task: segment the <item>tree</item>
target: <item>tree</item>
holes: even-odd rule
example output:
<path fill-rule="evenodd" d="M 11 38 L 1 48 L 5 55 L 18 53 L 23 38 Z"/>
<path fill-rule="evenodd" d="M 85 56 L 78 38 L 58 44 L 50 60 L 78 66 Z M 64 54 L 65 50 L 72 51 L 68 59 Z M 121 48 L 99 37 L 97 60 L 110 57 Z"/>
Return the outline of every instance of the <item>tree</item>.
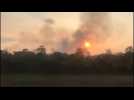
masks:
<path fill-rule="evenodd" d="M 106 52 L 106 54 L 111 55 L 112 53 L 113 52 L 109 49 L 107 49 Z"/>
<path fill-rule="evenodd" d="M 11 54 L 7 51 L 9 50 L 0 50 L 0 54 L 3 55 L 9 55 Z"/>
<path fill-rule="evenodd" d="M 39 54 L 46 55 L 46 50 L 44 46 L 42 44 L 40 47 L 36 49 L 36 53 Z"/>
<path fill-rule="evenodd" d="M 79 48 L 77 49 L 75 54 L 79 56 L 83 56 L 84 54 L 83 53 L 83 49 L 81 48 Z"/>
<path fill-rule="evenodd" d="M 114 55 L 111 55 L 111 50 L 108 49 L 105 54 L 95 55 L 94 57 L 92 56 L 84 57 L 83 53 L 83 49 L 79 48 L 78 48 L 74 54 L 68 54 L 59 52 L 55 52 L 49 55 L 47 55 L 44 46 L 40 46 L 40 47 L 36 49 L 37 54 L 27 49 L 23 49 L 22 51 L 18 51 L 13 54 L 11 54 L 7 51 L 3 50 L 0 51 L 2 60 L 1 58 L 2 71 L 5 72 L 23 73 L 27 72 L 28 73 L 32 72 L 32 73 L 36 72 L 37 73 L 42 73 L 47 74 L 45 73 L 52 74 L 56 73 L 68 74 L 87 74 L 91 73 L 96 74 L 120 74 L 127 74 L 132 72 L 133 60 L 133 58 L 132 47 L 130 47 L 126 48 L 126 54 L 122 53 Z"/>
<path fill-rule="evenodd" d="M 125 53 L 130 53 L 134 52 L 134 50 L 132 46 L 130 46 L 125 49 Z"/>

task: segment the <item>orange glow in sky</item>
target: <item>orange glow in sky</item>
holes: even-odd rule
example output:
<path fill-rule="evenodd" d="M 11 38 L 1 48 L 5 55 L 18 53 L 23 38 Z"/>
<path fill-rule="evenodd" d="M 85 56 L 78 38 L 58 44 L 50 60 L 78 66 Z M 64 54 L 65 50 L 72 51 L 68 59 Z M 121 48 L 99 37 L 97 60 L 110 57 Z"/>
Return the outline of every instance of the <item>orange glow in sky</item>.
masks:
<path fill-rule="evenodd" d="M 107 12 L 105 13 L 95 12 L 45 12 L 1 12 L 1 49 L 5 49 L 11 51 L 15 51 L 20 50 L 26 48 L 30 50 L 34 50 L 40 46 L 40 45 L 44 45 L 46 49 L 47 53 L 52 53 L 55 51 L 59 51 L 63 52 L 72 53 L 78 48 L 83 48 L 84 52 L 88 51 L 92 54 L 99 54 L 105 52 L 106 49 L 111 49 L 112 53 L 123 52 L 126 47 L 134 45 L 133 44 L 133 13 L 131 12 Z"/>
<path fill-rule="evenodd" d="M 85 48 L 89 49 L 90 47 L 91 49 L 91 45 L 90 42 L 86 41 L 84 44 Z"/>

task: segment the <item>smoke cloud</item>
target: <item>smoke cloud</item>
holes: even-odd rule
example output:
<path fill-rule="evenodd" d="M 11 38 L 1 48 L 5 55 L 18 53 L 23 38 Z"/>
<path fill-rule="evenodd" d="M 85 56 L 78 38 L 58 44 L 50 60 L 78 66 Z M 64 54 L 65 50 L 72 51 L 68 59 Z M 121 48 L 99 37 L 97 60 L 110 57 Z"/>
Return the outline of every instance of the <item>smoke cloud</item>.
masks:
<path fill-rule="evenodd" d="M 132 13 L 130 16 L 128 13 L 102 12 L 80 12 L 77 16 L 78 20 L 73 20 L 77 17 L 73 17 L 71 13 L 69 16 L 57 15 L 59 14 L 48 16 L 41 16 L 41 18 L 38 18 L 39 14 L 33 21 L 32 19 L 29 23 L 28 21 L 32 18 L 30 17 L 29 19 L 21 17 L 21 19 L 25 19 L 25 23 L 18 21 L 22 21 L 20 19 L 17 21 L 15 26 L 11 28 L 9 26 L 9 30 L 12 32 L 6 32 L 7 35 L 6 38 L 2 38 L 2 43 L 3 47 L 8 48 L 10 48 L 16 50 L 23 48 L 34 49 L 43 44 L 46 49 L 47 53 L 51 53 L 55 51 L 65 52 L 67 53 L 71 53 L 75 52 L 77 48 L 80 48 L 85 45 L 83 45 L 85 41 L 89 41 L 91 44 L 90 53 L 95 53 L 104 52 L 102 51 L 109 48 L 116 51 L 116 49 L 121 51 L 121 48 L 125 48 L 128 44 L 132 44 L 133 40 L 131 37 L 132 37 L 133 29 L 133 18 Z M 14 21 L 16 21 L 16 17 L 13 17 Z M 13 32 L 10 29 L 14 29 Z M 37 20 L 37 19 L 42 19 L 38 21 Z M 10 39 L 13 37 L 14 40 Z M 9 34 L 10 33 L 15 33 L 13 34 Z M 16 16 L 20 16 L 19 14 Z M 70 19 L 68 18 L 70 15 Z M 4 23 L 3 21 L 3 25 L 4 27 Z M 8 28 L 5 29 L 8 30 Z M 9 25 L 11 24 L 6 24 Z"/>
<path fill-rule="evenodd" d="M 39 31 L 40 37 L 39 36 L 40 44 L 41 44 L 45 46 L 50 53 L 56 51 L 64 52 L 67 51 L 67 50 L 69 46 L 69 38 L 68 34 L 69 35 L 67 30 L 63 28 L 62 27 L 58 28 L 57 27 L 55 24 L 55 20 L 48 18 L 50 19 L 46 19 L 44 25 L 42 27 Z"/>
<path fill-rule="evenodd" d="M 60 47 L 61 45 L 60 50 L 62 52 L 67 52 L 70 45 L 70 42 L 68 38 L 63 38 L 60 43 Z"/>
<path fill-rule="evenodd" d="M 110 20 L 111 22 L 110 15 L 108 12 L 84 12 L 86 13 L 81 13 L 80 19 L 81 23 L 81 25 L 79 29 L 75 32 L 73 36 L 76 42 L 77 41 L 78 41 L 82 39 L 83 38 L 85 38 L 93 42 L 97 41 L 99 42 L 103 42 L 109 37 L 111 29 L 110 31 L 110 29 L 111 25 L 110 27 Z"/>
<path fill-rule="evenodd" d="M 42 44 L 50 51 L 53 49 L 51 48 L 56 48 L 54 49 L 63 52 L 67 52 L 72 49 L 74 49 L 79 48 L 82 44 L 83 41 L 88 40 L 92 43 L 102 44 L 110 36 L 111 28 L 111 23 L 110 14 L 107 12 L 85 12 L 80 14 L 80 27 L 77 28 L 73 35 L 72 34 L 73 41 L 70 40 L 70 36 L 67 35 L 68 34 L 65 30 L 61 32 L 61 31 L 57 29 L 55 25 L 55 21 L 54 20 L 49 18 L 45 20 L 45 22 L 43 26 L 40 30 L 40 38 L 41 44 Z M 65 35 L 66 33 L 66 36 L 63 35 Z"/>
<path fill-rule="evenodd" d="M 48 18 L 49 19 L 45 19 L 45 23 L 50 24 L 54 24 L 56 22 L 52 19 Z"/>

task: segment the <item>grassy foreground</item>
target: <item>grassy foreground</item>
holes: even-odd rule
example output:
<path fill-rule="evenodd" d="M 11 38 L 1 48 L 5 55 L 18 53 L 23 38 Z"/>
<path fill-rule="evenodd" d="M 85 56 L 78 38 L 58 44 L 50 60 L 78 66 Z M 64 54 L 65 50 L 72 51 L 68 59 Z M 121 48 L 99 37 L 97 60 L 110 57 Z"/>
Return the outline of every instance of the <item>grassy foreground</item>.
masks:
<path fill-rule="evenodd" d="M 121 75 L 48 75 L 30 74 L 10 74 L 6 75 L 1 75 L 1 86 L 4 87 L 50 87 L 48 86 L 55 87 L 59 86 L 70 87 L 102 87 L 125 87 L 123 86 L 128 87 L 133 87 L 133 76 Z"/>

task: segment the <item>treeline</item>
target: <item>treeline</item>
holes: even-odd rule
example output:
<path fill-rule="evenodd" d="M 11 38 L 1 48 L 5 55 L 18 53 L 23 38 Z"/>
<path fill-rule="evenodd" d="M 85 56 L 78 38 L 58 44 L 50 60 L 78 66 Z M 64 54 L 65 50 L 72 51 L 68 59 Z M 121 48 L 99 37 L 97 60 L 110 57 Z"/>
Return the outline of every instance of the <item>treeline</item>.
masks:
<path fill-rule="evenodd" d="M 42 46 L 41 46 L 38 48 L 33 52 L 28 50 L 29 49 L 24 49 L 21 51 L 14 52 L 13 54 L 9 53 L 8 51 L 2 50 L 0 51 L 1 57 L 1 65 L 2 73 L 8 74 L 13 73 L 29 73 L 48 74 L 92 74 L 132 74 L 133 72 L 133 56 L 134 54 L 132 46 L 125 49 L 125 53 L 112 54 L 109 49 L 105 54 L 102 54 L 94 56 L 90 56 L 90 55 L 85 57 L 81 49 L 77 49 L 77 51 L 73 54 L 68 54 L 59 52 L 55 52 L 52 54 L 46 54 L 46 51 L 44 47 Z"/>

